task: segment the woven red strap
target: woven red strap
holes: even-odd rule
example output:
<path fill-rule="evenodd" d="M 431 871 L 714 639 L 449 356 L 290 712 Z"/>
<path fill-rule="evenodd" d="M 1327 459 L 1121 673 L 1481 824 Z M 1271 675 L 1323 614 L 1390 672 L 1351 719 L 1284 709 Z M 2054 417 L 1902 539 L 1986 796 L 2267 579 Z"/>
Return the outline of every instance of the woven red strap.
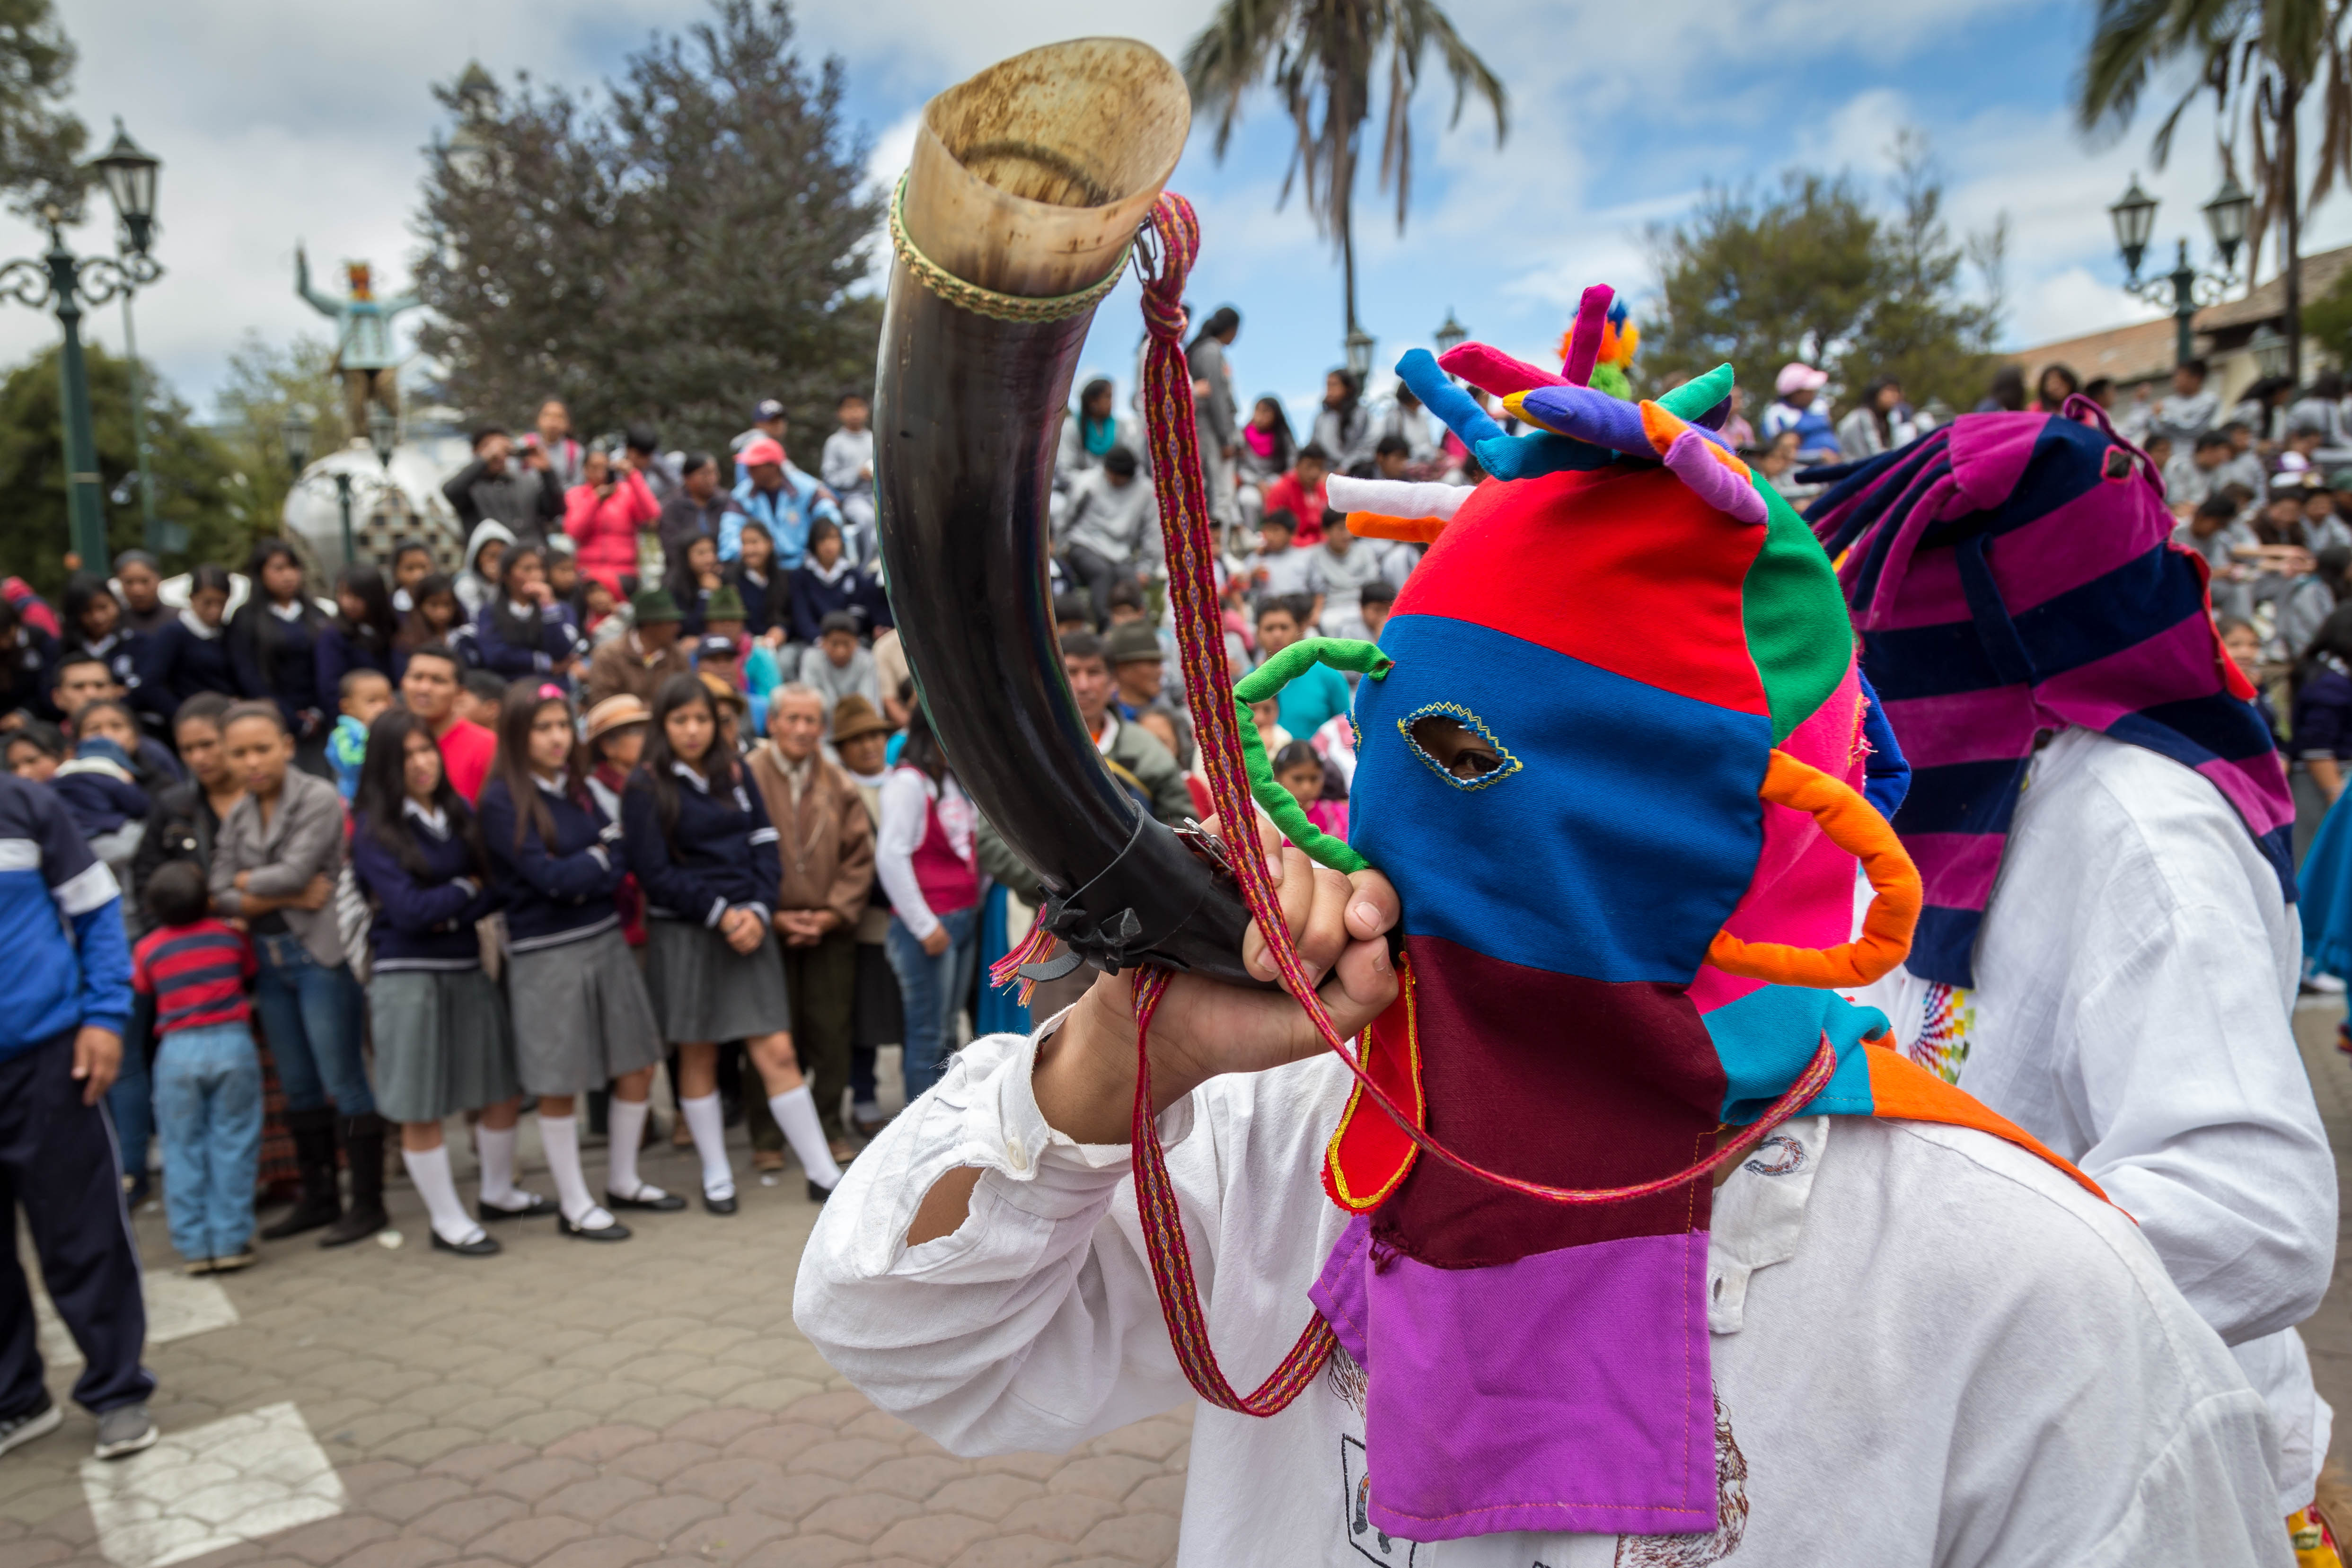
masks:
<path fill-rule="evenodd" d="M 1137 246 L 1148 340 L 1143 379 L 1144 414 L 1169 572 L 1169 590 L 1190 707 L 1216 812 L 1234 847 L 1230 861 L 1246 905 L 1265 936 L 1278 975 L 1372 1102 L 1430 1156 L 1488 1184 L 1551 1204 L 1591 1205 L 1630 1200 L 1703 1179 L 1742 1152 L 1737 1143 L 1675 1174 L 1622 1189 L 1569 1189 L 1532 1183 L 1475 1164 L 1436 1142 L 1370 1077 L 1339 1034 L 1288 932 L 1274 883 L 1249 832 L 1232 826 L 1255 823 L 1215 591 L 1214 548 L 1201 474 L 1190 372 L 1183 350 L 1182 285 L 1200 247 L 1198 222 L 1184 197 L 1163 192 Z M 1150 1017 L 1170 977 L 1165 970 L 1145 965 L 1134 985 L 1139 1072 L 1131 1152 L 1142 1229 L 1171 1338 L 1189 1381 L 1203 1399 L 1222 1407 L 1265 1416 L 1282 1409 L 1310 1382 L 1335 1342 L 1318 1315 L 1284 1361 L 1256 1391 L 1243 1396 L 1225 1379 L 1210 1347 L 1176 1199 L 1155 1134 L 1147 1044 Z M 1755 1125 L 1759 1136 L 1785 1121 L 1825 1087 L 1838 1062 L 1827 1037 L 1804 1073 Z"/>

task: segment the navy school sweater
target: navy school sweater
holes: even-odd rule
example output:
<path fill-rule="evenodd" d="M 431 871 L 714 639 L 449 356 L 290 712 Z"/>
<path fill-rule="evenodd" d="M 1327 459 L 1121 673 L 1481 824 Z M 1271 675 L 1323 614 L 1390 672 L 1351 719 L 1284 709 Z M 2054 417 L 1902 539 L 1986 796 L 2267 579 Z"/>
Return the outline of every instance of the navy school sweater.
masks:
<path fill-rule="evenodd" d="M 584 940 L 619 925 L 614 897 L 628 871 L 616 847 L 620 828 L 608 821 L 583 787 L 576 798 L 540 784 L 540 795 L 555 827 L 551 839 L 542 840 L 527 813 L 520 813 L 504 779 L 494 774 L 483 786 L 477 807 L 492 870 L 493 886 L 505 902 L 509 950 L 519 953 Z"/>
<path fill-rule="evenodd" d="M 190 629 L 183 621 L 174 619 L 144 642 L 146 662 L 142 680 L 152 700 L 172 710 L 191 696 L 208 691 L 236 698 L 240 690 L 224 632 L 206 637 Z"/>
<path fill-rule="evenodd" d="M 775 909 L 780 881 L 778 835 L 769 820 L 761 795 L 739 768 L 734 783 L 708 784 L 689 767 L 673 764 L 679 811 L 675 826 L 665 835 L 649 776 L 642 766 L 629 776 L 623 797 L 624 841 L 630 867 L 646 895 L 649 915 L 716 926 L 730 908 L 751 905 L 767 920 Z"/>
<path fill-rule="evenodd" d="M 373 972 L 469 970 L 479 967 L 480 952 L 474 923 L 500 905 L 499 893 L 475 865 L 457 822 L 448 822 L 441 832 L 414 813 L 404 812 L 398 830 L 413 844 L 425 868 L 421 876 L 379 839 L 364 815 L 356 820 L 351 845 L 352 865 L 361 885 L 377 902 L 370 931 Z"/>

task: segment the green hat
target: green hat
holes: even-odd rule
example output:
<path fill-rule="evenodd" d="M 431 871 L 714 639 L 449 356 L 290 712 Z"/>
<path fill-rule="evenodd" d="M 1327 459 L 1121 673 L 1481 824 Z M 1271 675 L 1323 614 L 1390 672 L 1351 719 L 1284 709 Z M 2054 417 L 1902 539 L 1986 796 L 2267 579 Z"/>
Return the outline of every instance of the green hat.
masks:
<path fill-rule="evenodd" d="M 705 622 L 728 620 L 741 621 L 749 619 L 743 598 L 733 584 L 723 584 L 709 594 L 704 611 Z"/>
<path fill-rule="evenodd" d="M 1164 659 L 1165 650 L 1150 626 L 1141 620 L 1124 623 L 1110 629 L 1104 644 L 1108 661 L 1114 667 L 1123 663 Z"/>
<path fill-rule="evenodd" d="M 665 589 L 656 587 L 640 590 L 631 601 L 635 624 L 641 626 L 680 623 L 683 618 L 682 613 L 670 594 Z"/>
<path fill-rule="evenodd" d="M 2338 468 L 2329 478 L 2328 488 L 2335 491 L 2352 490 L 2352 467 Z"/>

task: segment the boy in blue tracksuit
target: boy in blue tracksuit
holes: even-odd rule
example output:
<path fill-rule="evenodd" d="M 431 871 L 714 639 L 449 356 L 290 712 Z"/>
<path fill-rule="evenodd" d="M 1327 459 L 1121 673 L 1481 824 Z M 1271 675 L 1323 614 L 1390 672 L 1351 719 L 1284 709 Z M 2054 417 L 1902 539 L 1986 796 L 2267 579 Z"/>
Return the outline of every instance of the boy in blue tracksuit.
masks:
<path fill-rule="evenodd" d="M 0 1453 L 58 1427 L 63 1416 L 45 1389 L 32 1302 L 14 1235 L 16 1209 L 23 1207 L 48 1294 L 86 1359 L 73 1397 L 99 1417 L 98 1456 L 113 1458 L 152 1445 L 156 1431 L 145 1407 L 155 1380 L 141 1363 L 145 1329 L 139 1266 L 119 1184 L 119 1163 L 101 1102 L 121 1062 L 121 1038 L 132 1011 L 131 966 L 118 886 L 47 788 L 0 774 L 0 951 L 11 953 L 17 992 L 0 1015 Z"/>

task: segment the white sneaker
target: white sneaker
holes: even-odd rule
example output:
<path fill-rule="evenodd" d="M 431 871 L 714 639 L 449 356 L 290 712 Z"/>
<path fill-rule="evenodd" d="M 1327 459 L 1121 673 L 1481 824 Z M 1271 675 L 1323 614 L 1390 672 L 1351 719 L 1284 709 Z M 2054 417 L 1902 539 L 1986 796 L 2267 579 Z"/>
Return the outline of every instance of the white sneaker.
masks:
<path fill-rule="evenodd" d="M 58 1428 L 62 1422 L 62 1409 L 44 1393 L 42 1407 L 16 1417 L 0 1418 L 0 1455 L 14 1447 L 32 1441 Z"/>

